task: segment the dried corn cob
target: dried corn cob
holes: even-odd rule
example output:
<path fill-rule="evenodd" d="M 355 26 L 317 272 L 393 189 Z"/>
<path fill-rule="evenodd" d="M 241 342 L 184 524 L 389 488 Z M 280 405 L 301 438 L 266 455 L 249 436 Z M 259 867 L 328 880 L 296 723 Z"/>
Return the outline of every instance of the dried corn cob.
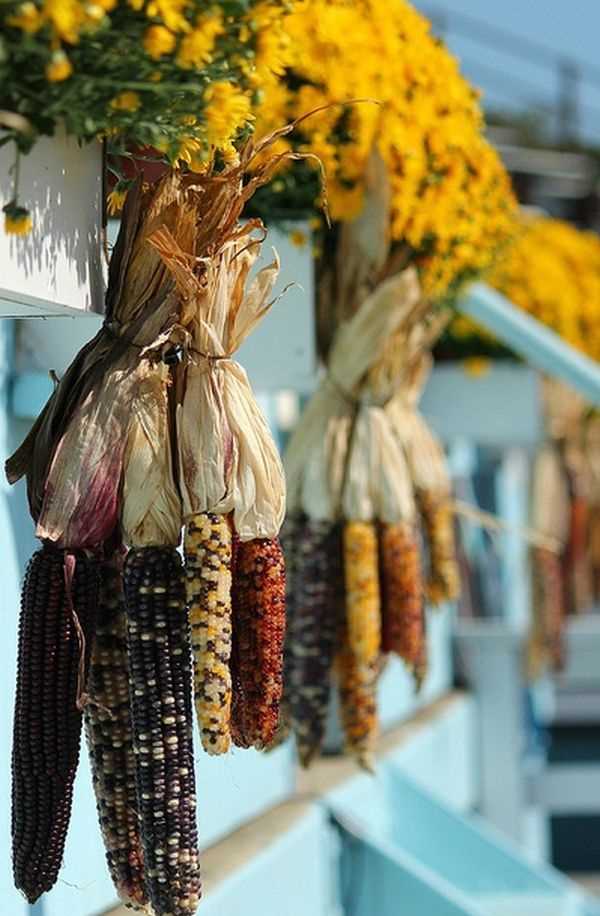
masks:
<path fill-rule="evenodd" d="M 191 662 L 190 632 L 185 603 L 185 587 L 181 561 L 176 549 L 169 547 L 133 548 L 127 556 L 124 573 L 133 734 L 136 757 L 136 782 L 141 823 L 146 886 L 154 912 L 159 916 L 185 916 L 196 911 L 200 894 L 199 858 L 197 845 L 196 806 L 192 739 Z"/>
<path fill-rule="evenodd" d="M 212 513 L 203 513 L 194 516 L 187 524 L 184 546 L 187 595 L 192 633 L 192 645 L 194 656 L 196 711 L 204 749 L 210 754 L 223 754 L 230 748 L 231 685 L 230 662 L 232 631 L 231 616 L 231 582 L 232 536 L 230 524 L 224 516 Z"/>
<path fill-rule="evenodd" d="M 405 523 L 382 525 L 380 531 L 380 547 L 382 594 L 382 648 L 384 652 L 394 652 L 402 659 L 419 684 L 423 674 L 424 660 L 426 656 L 426 637 L 424 627 L 423 589 L 419 547 L 413 526 Z"/>
<path fill-rule="evenodd" d="M 68 555 L 46 543 L 29 561 L 22 593 L 12 763 L 12 829 L 14 878 L 16 885 L 32 903 L 56 882 L 62 859 L 71 810 L 73 787 L 79 756 L 82 716 L 80 708 L 92 643 L 98 592 L 98 565 L 83 554 Z"/>
<path fill-rule="evenodd" d="M 528 651 L 528 672 L 531 677 L 536 677 L 549 667 L 554 670 L 560 670 L 564 662 L 564 653 L 563 636 L 565 613 L 564 586 L 561 561 L 560 556 L 547 548 L 535 546 L 532 551 L 533 619 Z"/>
<path fill-rule="evenodd" d="M 338 625 L 337 610 L 343 602 L 342 559 L 341 531 L 339 526 L 327 521 L 306 519 L 297 521 L 294 531 L 285 531 L 283 541 L 286 554 L 286 563 L 289 570 L 288 554 L 292 556 L 292 586 L 286 637 L 284 690 L 284 704 L 294 730 L 300 763 L 307 767 L 321 748 L 328 708 L 335 639 Z"/>
<path fill-rule="evenodd" d="M 379 657 L 381 645 L 381 617 L 379 575 L 379 559 L 377 529 L 374 524 L 358 521 L 352 521 L 345 524 L 343 533 L 344 571 L 346 602 L 347 643 L 354 654 L 358 663 L 372 665 Z"/>
<path fill-rule="evenodd" d="M 92 655 L 89 679 L 90 702 L 86 705 L 84 713 L 93 783 L 109 871 L 121 900 L 134 909 L 146 906 L 148 901 L 144 886 L 143 857 L 135 779 L 136 766 L 133 745 L 126 638 L 127 627 L 122 589 L 122 556 L 116 555 L 102 565 L 100 597 L 95 641 Z"/>
<path fill-rule="evenodd" d="M 460 593 L 460 574 L 456 556 L 454 527 L 451 503 L 447 498 L 437 498 L 434 494 L 420 489 L 417 493 L 417 502 L 423 526 L 423 531 L 428 553 L 429 564 L 426 591 L 429 602 L 434 605 L 456 600 Z"/>
<path fill-rule="evenodd" d="M 285 568 L 282 549 L 278 539 L 256 539 L 248 542 L 236 542 L 233 581 L 233 640 L 232 663 L 233 685 L 232 720 L 232 737 L 237 746 L 263 748 L 269 746 L 273 740 L 278 725 L 283 684 L 283 645 L 285 633 Z"/>
<path fill-rule="evenodd" d="M 371 772 L 374 770 L 374 752 L 378 731 L 377 704 L 377 684 L 380 671 L 380 659 L 375 659 L 368 664 L 360 663 L 346 642 L 336 656 L 336 669 L 339 692 L 341 721 L 345 737 L 345 750 L 356 759 L 360 766 Z"/>

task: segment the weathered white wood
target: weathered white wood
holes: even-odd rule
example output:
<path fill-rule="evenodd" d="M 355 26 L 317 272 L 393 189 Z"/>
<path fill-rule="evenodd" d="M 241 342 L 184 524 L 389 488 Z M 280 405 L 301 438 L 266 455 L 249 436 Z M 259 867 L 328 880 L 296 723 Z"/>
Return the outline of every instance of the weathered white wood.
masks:
<path fill-rule="evenodd" d="M 102 150 L 99 142 L 79 146 L 76 140 L 58 132 L 54 137 L 41 138 L 29 154 L 21 157 L 19 190 L 21 202 L 31 210 L 34 229 L 26 236 L 7 235 L 0 223 L 0 317 L 44 317 L 69 314 L 74 315 L 102 310 L 104 293 L 104 268 L 101 244 L 102 184 Z M 14 146 L 8 144 L 0 148 L 0 209 L 11 200 L 13 192 L 12 168 L 14 160 Z"/>

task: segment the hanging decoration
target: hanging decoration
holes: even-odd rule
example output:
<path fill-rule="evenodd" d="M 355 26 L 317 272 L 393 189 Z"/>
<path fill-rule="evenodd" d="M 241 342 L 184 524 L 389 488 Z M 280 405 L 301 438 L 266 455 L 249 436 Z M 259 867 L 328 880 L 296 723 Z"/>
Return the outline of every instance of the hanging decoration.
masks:
<path fill-rule="evenodd" d="M 230 745 L 265 747 L 277 729 L 282 683 L 285 575 L 278 533 L 284 511 L 284 474 L 269 430 L 233 352 L 270 309 L 278 258 L 250 277 L 265 235 L 260 223 L 239 221 L 244 204 L 274 168 L 268 161 L 248 179 L 248 166 L 274 139 L 244 146 L 239 161 L 219 172 L 185 175 L 175 170 L 148 188 L 136 182 L 128 196 L 111 265 L 104 326 L 73 360 L 20 449 L 6 463 L 10 482 L 26 475 L 30 507 L 43 547 L 33 556 L 23 588 L 13 761 L 13 856 L 15 883 L 32 903 L 55 883 L 63 855 L 84 712 L 98 809 L 110 872 L 121 899 L 132 907 L 150 906 L 157 916 L 193 914 L 200 896 L 192 726 L 192 663 L 201 738 L 209 753 L 223 753 Z M 178 549 L 183 525 L 186 529 L 183 564 Z"/>

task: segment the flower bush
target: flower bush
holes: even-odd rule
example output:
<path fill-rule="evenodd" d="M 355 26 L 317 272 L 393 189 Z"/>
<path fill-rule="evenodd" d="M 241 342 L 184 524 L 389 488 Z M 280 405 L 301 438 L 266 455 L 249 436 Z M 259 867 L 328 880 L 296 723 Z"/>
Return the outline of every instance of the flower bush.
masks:
<path fill-rule="evenodd" d="M 516 243 L 498 263 L 488 278 L 488 282 L 525 311 L 552 329 L 574 347 L 595 359 L 600 361 L 600 238 L 595 233 L 578 229 L 564 221 L 542 217 L 525 217 L 523 231 Z"/>
<path fill-rule="evenodd" d="M 0 144 L 14 141 L 20 153 L 28 152 L 40 134 L 53 134 L 58 124 L 83 142 L 105 137 L 115 151 L 122 153 L 134 146 L 155 148 L 172 164 L 182 160 L 198 170 L 216 151 L 232 156 L 232 144 L 250 129 L 257 92 L 274 81 L 280 68 L 282 0 L 116 0 L 7 0 L 0 5 Z M 27 211 L 18 203 L 16 189 L 5 211 L 7 231 L 20 231 L 27 227 Z M 115 193 L 122 194 L 126 187 L 122 184 Z"/>
<path fill-rule="evenodd" d="M 483 121 L 476 91 L 461 75 L 456 60 L 431 33 L 428 21 L 403 0 L 298 0 L 283 24 L 288 41 L 283 51 L 284 78 L 265 87 L 257 114 L 257 130 L 260 134 L 321 106 L 331 105 L 303 122 L 295 137 L 280 141 L 281 151 L 291 146 L 320 157 L 327 175 L 329 206 L 333 220 L 350 220 L 360 212 L 363 195 L 363 178 L 372 146 L 377 145 L 388 168 L 392 192 L 390 232 L 395 240 L 406 246 L 407 254 L 419 264 L 426 293 L 437 298 L 456 288 L 460 282 L 488 268 L 499 248 L 511 236 L 515 203 L 508 177 L 495 152 L 483 136 Z M 277 182 L 260 193 L 258 201 L 264 215 L 311 212 L 319 193 L 319 175 L 307 166 L 282 171 Z M 335 104 L 352 99 L 372 100 L 344 106 Z"/>

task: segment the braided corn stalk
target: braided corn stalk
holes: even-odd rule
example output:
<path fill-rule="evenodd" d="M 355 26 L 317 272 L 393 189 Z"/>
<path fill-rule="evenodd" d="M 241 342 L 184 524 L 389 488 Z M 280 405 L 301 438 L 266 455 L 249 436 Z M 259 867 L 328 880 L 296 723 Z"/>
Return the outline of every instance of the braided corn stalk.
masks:
<path fill-rule="evenodd" d="M 283 685 L 283 647 L 285 632 L 285 567 L 283 553 L 279 540 L 275 538 L 236 541 L 233 584 L 233 646 L 232 663 L 233 675 L 232 738 L 238 746 L 264 748 L 272 743 L 278 726 Z"/>
<path fill-rule="evenodd" d="M 12 762 L 12 822 L 13 866 L 15 883 L 31 903 L 55 884 L 61 864 L 71 811 L 73 788 L 79 757 L 82 716 L 80 707 L 93 636 L 98 593 L 97 564 L 83 554 L 71 555 L 75 562 L 71 579 L 68 575 L 65 553 L 46 543 L 29 561 L 22 592 Z"/>
<path fill-rule="evenodd" d="M 143 856 L 135 778 L 136 765 L 133 746 L 126 637 L 127 628 L 122 587 L 122 558 L 118 555 L 103 563 L 97 628 L 90 669 L 89 682 L 90 702 L 86 705 L 84 713 L 88 747 L 99 820 L 105 846 L 108 868 L 121 900 L 133 909 L 144 908 L 148 902 L 144 885 Z"/>
<path fill-rule="evenodd" d="M 446 602 L 457 600 L 460 594 L 460 575 L 456 555 L 454 525 L 452 508 L 448 497 L 436 497 L 434 493 L 424 490 L 418 490 L 416 494 L 418 507 L 423 525 L 424 537 L 427 545 L 429 562 L 426 589 L 429 602 L 434 605 L 440 605 Z"/>
<path fill-rule="evenodd" d="M 187 595 L 192 633 L 192 645 L 194 657 L 196 711 L 204 749 L 210 754 L 226 753 L 230 746 L 231 682 L 230 663 L 232 633 L 231 612 L 231 586 L 232 532 L 227 517 L 209 512 L 194 515 L 187 525 L 184 544 Z"/>
<path fill-rule="evenodd" d="M 425 674 L 426 648 L 426 636 L 424 626 L 423 587 L 419 547 L 414 529 L 410 524 L 382 524 L 380 531 L 380 546 L 382 589 L 382 648 L 384 652 L 393 652 L 403 660 L 419 686 Z"/>
<path fill-rule="evenodd" d="M 358 663 L 372 665 L 379 657 L 381 645 L 381 617 L 379 571 L 379 554 L 377 528 L 372 522 L 350 521 L 345 524 L 343 535 L 344 570 L 346 601 L 347 644 L 354 654 Z"/>
<path fill-rule="evenodd" d="M 288 624 L 286 638 L 284 692 L 284 707 L 295 735 L 299 759 L 303 766 L 308 766 L 321 749 L 329 701 L 331 677 L 337 628 L 337 611 L 343 600 L 341 528 L 327 521 L 304 519 L 285 531 L 283 540 L 288 573 L 291 569 L 292 586 L 288 592 Z"/>
<path fill-rule="evenodd" d="M 185 586 L 181 561 L 176 549 L 171 547 L 143 547 L 129 550 L 124 571 L 133 735 L 136 758 L 136 780 L 143 846 L 146 889 L 156 916 L 185 916 L 196 911 L 200 895 L 200 880 L 196 822 L 196 804 L 192 736 L 191 661 L 189 626 L 185 602 Z"/>

